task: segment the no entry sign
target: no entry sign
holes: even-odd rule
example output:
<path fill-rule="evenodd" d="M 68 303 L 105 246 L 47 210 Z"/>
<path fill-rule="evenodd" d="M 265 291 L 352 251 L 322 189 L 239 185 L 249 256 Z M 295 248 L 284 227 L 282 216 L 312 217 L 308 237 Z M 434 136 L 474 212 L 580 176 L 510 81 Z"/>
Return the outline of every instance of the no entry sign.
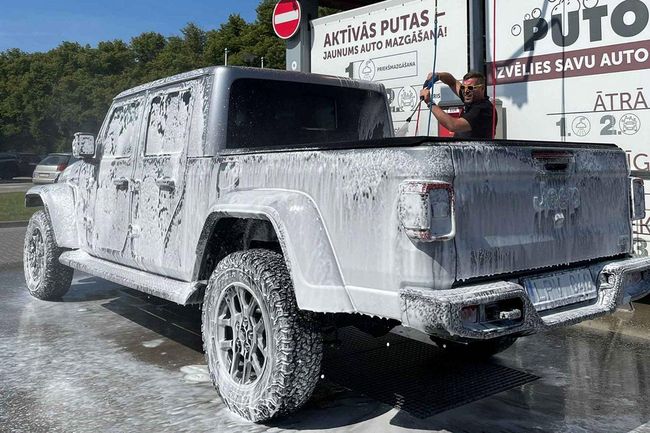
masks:
<path fill-rule="evenodd" d="M 275 6 L 272 19 L 273 19 L 273 27 L 277 36 L 283 39 L 291 38 L 297 31 L 299 27 L 301 16 L 301 8 L 299 2 L 296 0 L 281 0 Z"/>

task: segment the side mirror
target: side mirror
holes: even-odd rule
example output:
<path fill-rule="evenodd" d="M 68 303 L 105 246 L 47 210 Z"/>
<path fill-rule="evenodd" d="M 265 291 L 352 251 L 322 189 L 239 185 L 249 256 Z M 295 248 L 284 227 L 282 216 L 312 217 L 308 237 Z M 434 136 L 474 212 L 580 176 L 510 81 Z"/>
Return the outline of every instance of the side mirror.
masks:
<path fill-rule="evenodd" d="M 95 155 L 95 137 L 91 134 L 78 132 L 74 134 L 74 138 L 72 144 L 72 152 L 74 157 L 82 159 L 93 158 Z"/>

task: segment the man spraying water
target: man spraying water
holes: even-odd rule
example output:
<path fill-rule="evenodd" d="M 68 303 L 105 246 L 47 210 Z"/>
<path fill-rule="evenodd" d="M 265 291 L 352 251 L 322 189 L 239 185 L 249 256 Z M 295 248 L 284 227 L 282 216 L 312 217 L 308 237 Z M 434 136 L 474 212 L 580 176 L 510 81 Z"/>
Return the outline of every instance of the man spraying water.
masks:
<path fill-rule="evenodd" d="M 462 138 L 493 139 L 493 116 L 496 116 L 493 105 L 485 91 L 485 76 L 478 72 L 470 71 L 463 78 L 462 82 L 456 80 L 454 76 L 447 72 L 429 73 L 424 87 L 420 93 L 420 97 L 428 106 L 432 114 L 440 124 L 450 131 L 455 133 L 455 137 Z M 431 87 L 438 80 L 450 87 L 454 93 L 460 97 L 464 104 L 463 114 L 458 118 L 452 117 L 431 100 Z"/>

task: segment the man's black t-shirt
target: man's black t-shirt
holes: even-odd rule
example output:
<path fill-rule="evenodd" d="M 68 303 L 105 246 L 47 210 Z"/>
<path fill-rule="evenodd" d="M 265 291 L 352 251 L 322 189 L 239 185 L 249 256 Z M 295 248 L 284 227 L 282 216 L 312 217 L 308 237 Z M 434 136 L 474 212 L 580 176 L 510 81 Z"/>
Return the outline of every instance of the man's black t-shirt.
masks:
<path fill-rule="evenodd" d="M 455 133 L 455 137 L 466 138 L 492 139 L 492 124 L 493 106 L 489 98 L 488 98 L 478 102 L 465 105 L 463 113 L 461 117 L 467 120 L 471 127 L 471 131 Z"/>

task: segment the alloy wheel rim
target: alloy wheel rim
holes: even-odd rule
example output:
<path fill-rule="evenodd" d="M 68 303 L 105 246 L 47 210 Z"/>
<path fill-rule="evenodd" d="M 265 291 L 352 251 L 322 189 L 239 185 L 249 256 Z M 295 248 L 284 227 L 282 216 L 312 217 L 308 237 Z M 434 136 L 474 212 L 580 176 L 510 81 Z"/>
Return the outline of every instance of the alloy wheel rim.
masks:
<path fill-rule="evenodd" d="M 213 341 L 220 364 L 225 368 L 231 380 L 240 385 L 250 386 L 257 382 L 263 374 L 267 362 L 269 347 L 267 337 L 267 315 L 249 287 L 241 283 L 233 283 L 224 289 L 218 299 L 216 325 L 216 341 Z"/>
<path fill-rule="evenodd" d="M 45 266 L 45 248 L 42 233 L 37 227 L 31 234 L 28 245 L 28 264 L 29 274 L 31 281 L 36 283 L 40 282 L 41 277 Z"/>

